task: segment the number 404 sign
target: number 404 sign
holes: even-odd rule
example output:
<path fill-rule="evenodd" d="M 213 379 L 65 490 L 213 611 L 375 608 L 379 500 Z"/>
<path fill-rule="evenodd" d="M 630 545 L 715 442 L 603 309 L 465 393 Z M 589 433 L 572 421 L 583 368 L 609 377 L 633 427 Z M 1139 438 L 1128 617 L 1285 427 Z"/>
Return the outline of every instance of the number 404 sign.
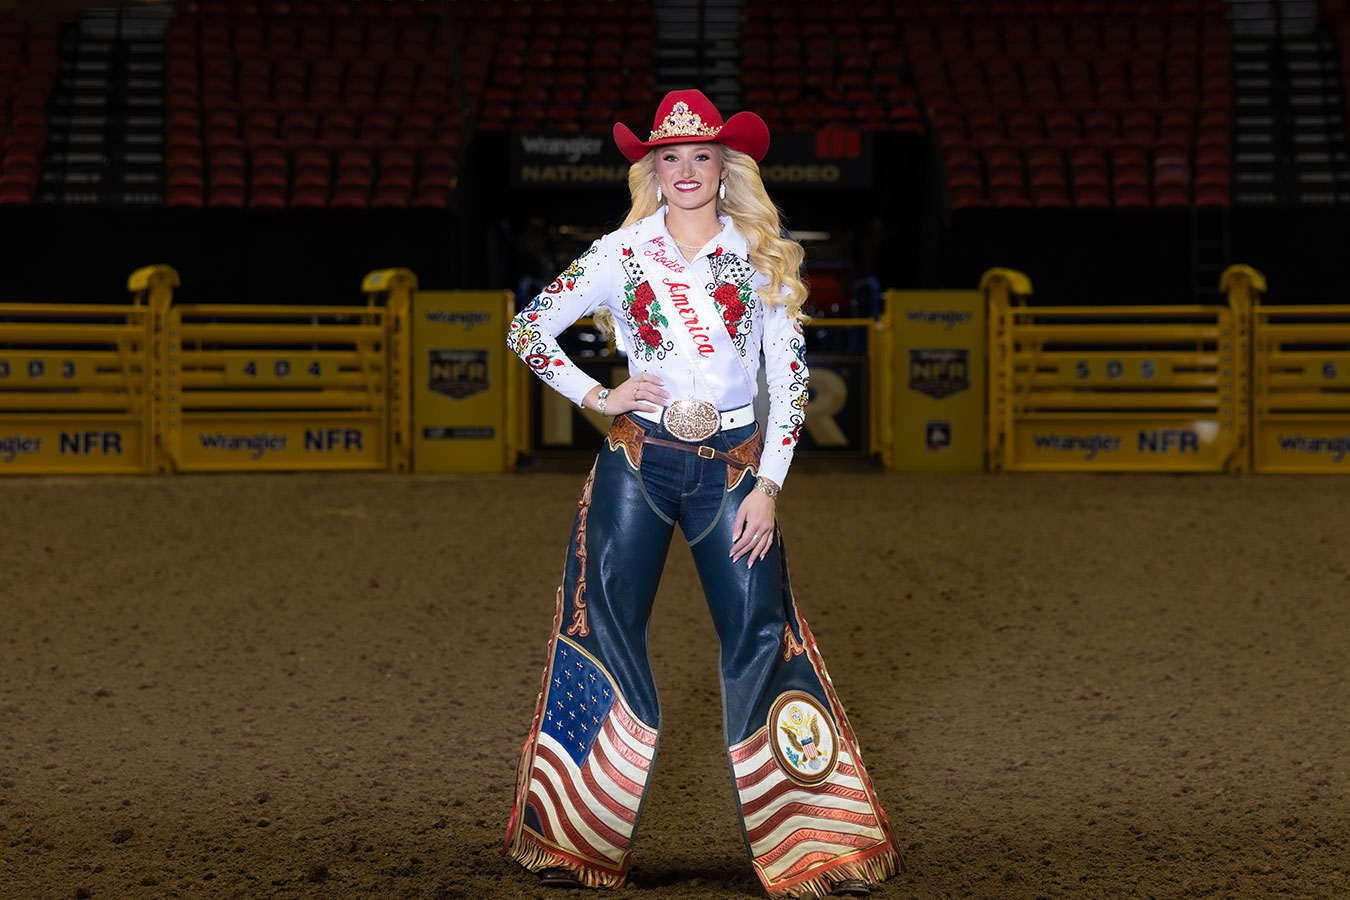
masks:
<path fill-rule="evenodd" d="M 230 384 L 281 383 L 289 381 L 313 381 L 323 378 L 325 374 L 325 364 L 319 359 L 308 357 L 257 356 L 255 357 L 230 359 L 226 363 L 226 379 Z"/>

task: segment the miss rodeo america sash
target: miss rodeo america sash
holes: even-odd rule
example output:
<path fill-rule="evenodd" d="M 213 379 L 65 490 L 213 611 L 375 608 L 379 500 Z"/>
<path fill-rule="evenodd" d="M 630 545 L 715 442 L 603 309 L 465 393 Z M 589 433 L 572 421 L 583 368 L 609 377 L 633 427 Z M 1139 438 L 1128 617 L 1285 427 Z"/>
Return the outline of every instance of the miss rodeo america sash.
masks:
<path fill-rule="evenodd" d="M 621 262 L 630 283 L 645 285 L 654 293 L 654 299 L 669 312 L 668 332 L 673 332 L 683 348 L 695 358 L 703 359 L 713 357 L 719 350 L 720 319 L 701 286 L 705 278 L 698 270 L 698 264 L 688 266 L 670 252 L 663 237 L 656 237 L 642 245 L 638 253 L 627 252 Z M 728 352 L 725 341 L 721 341 L 721 352 Z"/>

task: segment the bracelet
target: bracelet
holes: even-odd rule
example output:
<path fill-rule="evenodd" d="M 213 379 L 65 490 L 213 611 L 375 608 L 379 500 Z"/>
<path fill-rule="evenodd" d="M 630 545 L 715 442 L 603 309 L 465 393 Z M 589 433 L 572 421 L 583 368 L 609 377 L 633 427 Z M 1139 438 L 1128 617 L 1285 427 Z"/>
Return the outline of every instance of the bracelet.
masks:
<path fill-rule="evenodd" d="M 606 406 L 607 398 L 611 391 L 607 389 L 602 388 L 597 397 L 597 407 L 598 411 L 602 416 L 606 416 Z"/>
<path fill-rule="evenodd" d="M 781 490 L 781 487 L 770 480 L 761 476 L 757 478 L 755 488 L 759 490 L 772 499 L 776 501 Z"/>

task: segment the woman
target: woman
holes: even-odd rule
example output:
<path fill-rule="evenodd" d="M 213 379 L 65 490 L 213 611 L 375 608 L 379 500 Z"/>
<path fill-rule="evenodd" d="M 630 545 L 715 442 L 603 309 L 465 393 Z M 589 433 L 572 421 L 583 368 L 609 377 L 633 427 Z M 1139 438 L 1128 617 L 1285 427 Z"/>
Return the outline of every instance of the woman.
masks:
<path fill-rule="evenodd" d="M 615 141 L 630 162 L 631 209 L 622 227 L 598 240 L 512 321 L 508 342 L 533 370 L 573 402 L 615 419 L 582 494 L 566 560 L 543 687 L 520 763 L 505 851 L 554 886 L 617 886 L 623 883 L 659 736 L 660 713 L 647 653 L 647 625 L 673 528 L 677 521 L 691 547 L 720 641 L 725 737 L 744 831 L 755 868 L 769 895 L 787 897 L 858 893 L 904 867 L 811 633 L 792 599 L 774 508 L 803 422 L 807 383 L 800 310 L 807 291 L 796 273 L 804 256 L 799 245 L 781 236 L 778 213 L 764 190 L 757 164 L 768 149 L 768 129 L 758 116 L 743 111 L 725 122 L 703 93 L 672 91 L 660 104 L 647 142 L 616 124 Z M 592 309 L 609 320 L 628 355 L 631 378 L 608 390 L 578 369 L 559 348 L 555 335 Z M 760 436 L 753 409 L 761 349 L 770 395 L 767 438 Z"/>

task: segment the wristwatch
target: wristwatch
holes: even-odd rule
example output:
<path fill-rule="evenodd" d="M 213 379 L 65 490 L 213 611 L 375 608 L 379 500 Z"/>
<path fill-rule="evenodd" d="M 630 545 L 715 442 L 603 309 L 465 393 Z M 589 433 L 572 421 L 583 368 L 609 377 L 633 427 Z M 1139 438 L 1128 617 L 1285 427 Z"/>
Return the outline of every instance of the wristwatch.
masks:
<path fill-rule="evenodd" d="M 755 487 L 772 499 L 777 500 L 781 487 L 765 477 L 758 477 Z"/>
<path fill-rule="evenodd" d="M 602 416 L 606 415 L 606 404 L 607 398 L 610 393 L 610 389 L 602 388 L 597 397 L 597 407 L 598 411 Z"/>

